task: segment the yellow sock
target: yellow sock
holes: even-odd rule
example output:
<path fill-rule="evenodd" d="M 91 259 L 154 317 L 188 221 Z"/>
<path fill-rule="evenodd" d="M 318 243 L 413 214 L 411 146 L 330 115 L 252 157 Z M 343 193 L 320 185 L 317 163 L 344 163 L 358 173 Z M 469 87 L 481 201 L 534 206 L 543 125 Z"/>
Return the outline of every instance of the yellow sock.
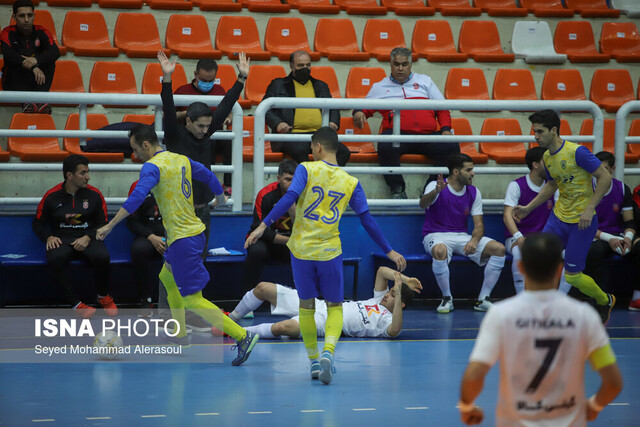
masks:
<path fill-rule="evenodd" d="M 328 313 L 325 328 L 325 341 L 323 351 L 328 351 L 333 354 L 338 341 L 342 333 L 343 319 L 343 308 L 341 304 L 340 306 L 330 306 L 326 308 Z"/>
<path fill-rule="evenodd" d="M 185 307 L 199 315 L 218 329 L 223 331 L 238 341 L 243 340 L 246 336 L 246 330 L 231 320 L 228 316 L 224 315 L 220 309 L 213 303 L 203 297 L 201 291 L 184 297 Z"/>
<path fill-rule="evenodd" d="M 317 359 L 319 356 L 317 345 L 317 330 L 314 316 L 315 314 L 315 309 L 311 309 L 299 308 L 299 316 L 300 330 L 309 359 Z"/>
<path fill-rule="evenodd" d="M 159 278 L 163 284 L 167 292 L 167 299 L 171 310 L 172 316 L 179 324 L 179 332 L 176 336 L 180 338 L 186 336 L 187 332 L 185 322 L 184 302 L 176 283 L 172 273 L 163 266 L 159 275 Z"/>
<path fill-rule="evenodd" d="M 565 273 L 566 282 L 579 289 L 584 294 L 595 299 L 598 305 L 604 305 L 608 303 L 608 297 L 595 282 L 591 277 L 582 273 L 570 275 Z"/>

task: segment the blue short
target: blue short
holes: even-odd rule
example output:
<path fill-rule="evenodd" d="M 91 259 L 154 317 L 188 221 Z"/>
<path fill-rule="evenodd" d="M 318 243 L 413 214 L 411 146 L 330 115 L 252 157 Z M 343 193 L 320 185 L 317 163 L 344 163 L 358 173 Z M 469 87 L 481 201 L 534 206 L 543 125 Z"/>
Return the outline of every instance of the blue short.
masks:
<path fill-rule="evenodd" d="M 206 241 L 205 233 L 200 233 L 199 235 L 175 240 L 167 249 L 165 255 L 165 260 L 171 267 L 172 273 L 181 295 L 185 296 L 193 294 L 203 289 L 208 283 L 210 278 L 209 274 L 204 265 L 202 255 Z"/>
<path fill-rule="evenodd" d="M 552 211 L 542 232 L 549 232 L 558 236 L 562 241 L 565 248 L 565 259 L 564 264 L 566 272 L 573 273 L 578 273 L 584 270 L 587 255 L 598 228 L 597 216 L 594 214 L 590 227 L 584 230 L 579 230 L 578 223 L 566 223 L 558 219 Z"/>
<path fill-rule="evenodd" d="M 291 254 L 291 264 L 295 285 L 300 299 L 307 299 L 323 297 L 326 301 L 335 303 L 342 302 L 344 297 L 343 259 L 342 254 L 328 261 L 323 261 L 301 260 Z"/>

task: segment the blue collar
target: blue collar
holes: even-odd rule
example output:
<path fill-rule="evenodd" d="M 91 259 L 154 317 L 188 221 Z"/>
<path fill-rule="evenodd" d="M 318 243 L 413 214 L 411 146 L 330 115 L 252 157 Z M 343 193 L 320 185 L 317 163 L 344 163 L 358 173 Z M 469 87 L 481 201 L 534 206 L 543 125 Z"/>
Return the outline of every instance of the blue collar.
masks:
<path fill-rule="evenodd" d="M 389 79 L 394 83 L 402 85 L 407 82 L 413 77 L 413 73 L 411 73 L 407 80 L 403 83 L 401 83 L 395 79 L 391 74 L 389 77 Z"/>

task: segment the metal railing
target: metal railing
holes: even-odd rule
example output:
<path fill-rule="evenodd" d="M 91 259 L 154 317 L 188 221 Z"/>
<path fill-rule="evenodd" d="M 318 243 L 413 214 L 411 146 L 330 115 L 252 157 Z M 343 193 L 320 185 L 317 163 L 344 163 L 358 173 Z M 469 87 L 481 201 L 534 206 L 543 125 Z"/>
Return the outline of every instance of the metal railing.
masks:
<path fill-rule="evenodd" d="M 400 110 L 456 110 L 493 112 L 501 110 L 516 111 L 537 111 L 545 109 L 553 109 L 557 111 L 588 112 L 593 116 L 593 136 L 562 136 L 574 142 L 594 142 L 594 151 L 601 151 L 603 146 L 603 113 L 597 105 L 590 101 L 505 101 L 495 100 L 485 101 L 469 100 L 361 99 L 293 98 L 273 97 L 261 102 L 255 110 L 254 127 L 254 161 L 253 168 L 254 178 L 253 192 L 254 198 L 263 185 L 264 174 L 277 172 L 277 167 L 264 167 L 264 146 L 266 141 L 293 141 L 308 142 L 312 136 L 305 134 L 264 134 L 265 118 L 268 110 L 274 108 L 318 108 L 322 110 L 323 125 L 328 125 L 330 109 L 352 109 L 393 110 L 393 135 L 339 135 L 339 141 L 367 142 L 371 141 L 396 143 L 403 142 L 419 143 L 430 142 L 535 142 L 534 136 L 464 135 L 400 135 Z M 447 172 L 446 168 L 438 167 L 397 167 L 347 166 L 342 169 L 351 174 L 389 174 L 393 173 L 416 174 L 429 174 Z M 475 174 L 526 174 L 529 170 L 525 167 L 501 167 L 484 166 L 474 168 Z M 373 199 L 368 201 L 371 206 L 416 206 L 417 200 Z M 503 199 L 485 199 L 482 203 L 487 206 L 503 205 Z"/>
<path fill-rule="evenodd" d="M 162 112 L 162 103 L 160 95 L 80 93 L 42 92 L 24 92 L 2 91 L 0 95 L 0 103 L 21 103 L 30 102 L 73 105 L 79 105 L 79 130 L 24 130 L 0 129 L 0 136 L 9 137 L 33 137 L 106 138 L 128 138 L 128 131 L 103 131 L 87 130 L 87 106 L 95 104 L 132 106 L 147 105 L 155 107 L 155 127 L 160 141 L 165 136 L 161 128 Z M 230 166 L 220 165 L 212 165 L 212 172 L 223 172 L 232 173 L 233 197 L 229 200 L 233 211 L 242 211 L 242 164 L 243 114 L 241 108 L 237 102 L 232 109 L 232 120 L 233 132 L 214 132 L 212 140 L 232 140 L 232 161 Z M 175 106 L 186 106 L 197 101 L 202 102 L 210 106 L 216 106 L 222 100 L 222 96 L 196 95 L 174 95 Z M 24 171 L 29 170 L 61 170 L 60 164 L 0 163 L 0 170 Z M 91 169 L 95 171 L 140 171 L 141 164 L 105 164 L 91 163 Z M 24 203 L 28 198 L 0 198 L 0 204 Z M 126 198 L 106 198 L 107 203 L 122 203 Z"/>
<path fill-rule="evenodd" d="M 640 168 L 628 169 L 624 169 L 625 161 L 626 143 L 640 143 L 640 137 L 626 136 L 626 119 L 629 114 L 636 111 L 640 111 L 640 101 L 630 101 L 622 105 L 623 106 L 616 112 L 615 132 L 615 146 L 614 144 L 615 165 L 616 169 L 613 177 L 622 181 L 625 174 L 640 174 Z"/>

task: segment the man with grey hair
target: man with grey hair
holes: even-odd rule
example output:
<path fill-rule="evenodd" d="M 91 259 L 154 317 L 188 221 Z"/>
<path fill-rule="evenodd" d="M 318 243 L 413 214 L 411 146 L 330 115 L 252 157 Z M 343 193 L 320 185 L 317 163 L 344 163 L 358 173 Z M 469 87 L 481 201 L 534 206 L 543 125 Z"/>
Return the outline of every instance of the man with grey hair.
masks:
<path fill-rule="evenodd" d="M 391 75 L 374 84 L 367 95 L 367 99 L 425 99 L 444 100 L 443 95 L 429 76 L 423 74 L 411 73 L 412 64 L 411 51 L 403 47 L 396 47 L 390 53 Z M 381 166 L 400 166 L 400 157 L 404 154 L 422 154 L 429 157 L 436 166 L 445 166 L 450 155 L 460 152 L 458 143 L 384 143 L 380 142 L 378 146 L 378 158 Z M 451 135 L 451 118 L 448 110 L 402 110 L 401 115 L 401 135 Z M 361 129 L 369 117 L 378 111 L 383 117 L 381 134 L 393 134 L 393 110 L 353 110 L 354 125 Z M 386 183 L 390 188 L 392 198 L 399 199 L 406 199 L 405 184 L 402 175 L 384 175 Z"/>
<path fill-rule="evenodd" d="M 290 74 L 283 78 L 275 78 L 267 88 L 263 100 L 272 97 L 327 98 L 332 98 L 329 87 L 325 82 L 311 77 L 311 58 L 308 52 L 300 50 L 293 52 L 290 56 Z M 303 109 L 283 108 L 281 109 L 270 109 L 266 114 L 266 123 L 273 133 L 286 134 L 290 133 L 307 134 L 313 133 L 322 126 L 322 115 L 320 109 Z M 298 163 L 308 161 L 311 151 L 309 142 L 289 141 L 272 141 L 271 145 L 273 152 L 282 152 L 290 156 Z M 350 156 L 349 150 L 344 144 L 340 144 L 338 149 L 337 156 L 338 165 L 345 166 Z M 330 114 L 328 126 L 337 131 L 340 124 L 340 110 L 330 110 Z"/>

